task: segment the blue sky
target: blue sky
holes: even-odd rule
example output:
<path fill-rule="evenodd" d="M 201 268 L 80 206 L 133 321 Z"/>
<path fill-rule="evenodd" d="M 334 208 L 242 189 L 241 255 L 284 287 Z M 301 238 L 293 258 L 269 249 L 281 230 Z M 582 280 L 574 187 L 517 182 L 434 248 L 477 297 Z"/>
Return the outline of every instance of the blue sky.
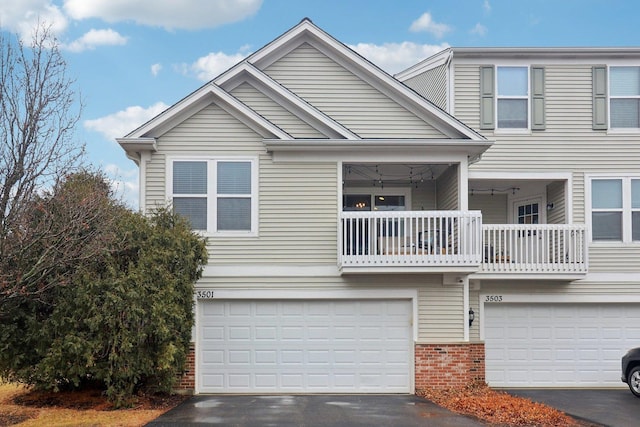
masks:
<path fill-rule="evenodd" d="M 69 72 L 77 81 L 76 86 L 85 104 L 76 137 L 87 145 L 88 162 L 106 170 L 126 201 L 133 207 L 137 207 L 137 167 L 128 159 L 113 138 L 124 135 L 295 25 L 305 17 L 389 72 L 395 73 L 449 46 L 640 46 L 638 27 L 640 2 L 633 0 L 445 0 L 422 1 L 413 0 L 142 0 L 0 0 L 0 26 L 2 30 L 18 34 L 28 34 L 38 18 L 50 23 L 62 45 Z"/>

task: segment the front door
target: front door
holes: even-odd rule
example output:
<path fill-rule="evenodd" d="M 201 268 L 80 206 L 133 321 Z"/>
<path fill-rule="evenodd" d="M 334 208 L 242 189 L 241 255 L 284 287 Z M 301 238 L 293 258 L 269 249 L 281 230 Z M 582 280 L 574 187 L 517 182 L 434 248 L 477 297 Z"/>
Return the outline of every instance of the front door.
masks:
<path fill-rule="evenodd" d="M 514 222 L 519 225 L 525 225 L 525 231 L 520 231 L 515 235 L 516 239 L 514 247 L 516 254 L 512 254 L 518 262 L 527 263 L 538 263 L 542 262 L 542 256 L 546 251 L 543 250 L 542 234 L 537 232 L 533 227 L 526 227 L 528 225 L 535 225 L 543 223 L 545 219 L 543 215 L 545 213 L 540 209 L 543 206 L 541 197 L 527 199 L 514 202 Z"/>

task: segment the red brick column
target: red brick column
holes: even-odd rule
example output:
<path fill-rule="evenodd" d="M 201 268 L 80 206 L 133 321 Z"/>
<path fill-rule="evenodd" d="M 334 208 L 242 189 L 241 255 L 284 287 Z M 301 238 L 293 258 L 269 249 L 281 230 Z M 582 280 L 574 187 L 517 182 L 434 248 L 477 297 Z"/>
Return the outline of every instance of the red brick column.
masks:
<path fill-rule="evenodd" d="M 191 342 L 189 350 L 183 373 L 180 377 L 176 389 L 177 392 L 193 392 L 195 389 L 195 344 Z"/>
<path fill-rule="evenodd" d="M 476 381 L 485 381 L 485 354 L 484 343 L 457 343 L 452 344 L 415 344 L 415 387 L 417 391 L 427 388 L 443 388 L 464 386 Z"/>

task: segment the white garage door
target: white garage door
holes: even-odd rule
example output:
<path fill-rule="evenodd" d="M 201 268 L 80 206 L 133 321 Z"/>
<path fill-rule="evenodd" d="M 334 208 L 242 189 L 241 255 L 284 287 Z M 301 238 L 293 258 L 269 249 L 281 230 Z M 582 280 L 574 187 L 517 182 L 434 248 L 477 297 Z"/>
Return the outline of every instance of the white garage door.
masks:
<path fill-rule="evenodd" d="M 489 385 L 503 387 L 622 387 L 620 379 L 620 357 L 631 347 L 640 346 L 640 304 L 485 304 L 485 330 L 486 378 Z"/>
<path fill-rule="evenodd" d="M 411 331 L 412 310 L 410 300 L 341 300 L 329 301 L 271 300 L 255 301 L 237 300 L 229 301 L 203 300 L 199 305 L 198 392 L 214 392 L 295 392 L 310 393 L 319 392 L 374 393 L 387 392 L 410 393 L 413 356 L 413 343 Z"/>

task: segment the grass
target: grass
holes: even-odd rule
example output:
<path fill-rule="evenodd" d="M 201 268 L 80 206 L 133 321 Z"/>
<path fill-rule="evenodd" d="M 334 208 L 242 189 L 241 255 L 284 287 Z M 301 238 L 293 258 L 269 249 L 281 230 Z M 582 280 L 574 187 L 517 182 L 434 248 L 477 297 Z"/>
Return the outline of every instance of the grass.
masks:
<path fill-rule="evenodd" d="M 178 404 L 184 399 L 180 396 L 162 397 L 139 397 L 137 405 L 131 408 L 115 410 L 99 391 L 66 392 L 60 393 L 37 392 L 21 385 L 10 383 L 0 383 L 0 426 L 13 425 L 22 427 L 47 426 L 141 426 L 151 421 Z"/>

